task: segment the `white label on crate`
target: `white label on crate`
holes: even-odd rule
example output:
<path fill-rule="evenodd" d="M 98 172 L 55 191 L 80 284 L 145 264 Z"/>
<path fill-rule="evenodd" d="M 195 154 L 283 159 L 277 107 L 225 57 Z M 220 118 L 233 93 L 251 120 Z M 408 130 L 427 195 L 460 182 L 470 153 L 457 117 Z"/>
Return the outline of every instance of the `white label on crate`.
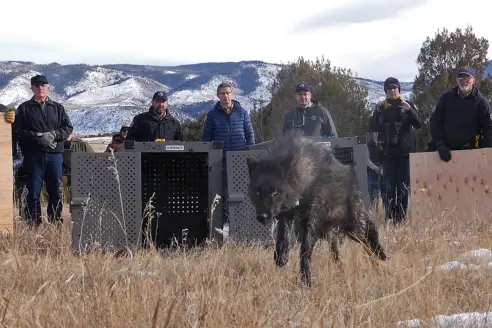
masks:
<path fill-rule="evenodd" d="M 184 145 L 166 145 L 165 148 L 165 150 L 172 151 L 184 151 Z"/>

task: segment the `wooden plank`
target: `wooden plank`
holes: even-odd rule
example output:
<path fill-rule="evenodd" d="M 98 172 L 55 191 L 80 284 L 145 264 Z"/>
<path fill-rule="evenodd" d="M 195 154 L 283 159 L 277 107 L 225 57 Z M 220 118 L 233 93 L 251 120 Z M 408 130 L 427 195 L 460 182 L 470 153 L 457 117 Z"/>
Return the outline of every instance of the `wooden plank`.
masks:
<path fill-rule="evenodd" d="M 478 218 L 485 219 L 490 219 L 492 211 L 492 148 L 480 149 L 452 151 L 452 159 L 448 162 L 441 161 L 437 152 L 417 153 L 410 154 L 410 182 L 409 219 L 412 224 L 433 219 L 443 220 L 465 223 Z"/>
<path fill-rule="evenodd" d="M 5 232 L 5 230 L 12 232 L 13 230 L 14 206 L 13 199 L 13 169 L 11 124 L 6 122 L 3 118 L 3 112 L 0 121 L 0 231 Z"/>

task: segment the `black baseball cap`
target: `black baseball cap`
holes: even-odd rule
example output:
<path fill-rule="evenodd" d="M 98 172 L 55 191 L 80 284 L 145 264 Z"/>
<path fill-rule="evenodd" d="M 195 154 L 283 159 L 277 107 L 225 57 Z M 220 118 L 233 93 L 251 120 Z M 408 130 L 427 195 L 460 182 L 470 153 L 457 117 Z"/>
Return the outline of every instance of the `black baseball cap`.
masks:
<path fill-rule="evenodd" d="M 153 101 L 157 100 L 158 99 L 163 99 L 167 101 L 168 99 L 168 97 L 165 91 L 159 91 L 155 93 L 154 94 L 152 100 Z"/>
<path fill-rule="evenodd" d="M 47 77 L 43 75 L 35 75 L 35 76 L 31 78 L 31 85 L 42 84 L 49 84 Z"/>
<path fill-rule="evenodd" d="M 303 91 L 310 92 L 311 90 L 311 88 L 309 84 L 305 82 L 299 82 L 296 86 L 296 93 Z"/>
<path fill-rule="evenodd" d="M 470 76 L 475 76 L 476 73 L 473 67 L 469 66 L 462 66 L 464 67 L 460 67 L 457 71 L 457 75 L 461 75 L 462 74 Z"/>

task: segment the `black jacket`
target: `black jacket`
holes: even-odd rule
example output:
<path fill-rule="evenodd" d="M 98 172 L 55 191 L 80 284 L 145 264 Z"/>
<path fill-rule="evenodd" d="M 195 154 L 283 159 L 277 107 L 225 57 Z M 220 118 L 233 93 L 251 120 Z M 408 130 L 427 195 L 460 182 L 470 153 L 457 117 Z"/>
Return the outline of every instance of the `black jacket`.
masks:
<path fill-rule="evenodd" d="M 393 157 L 396 156 L 409 156 L 409 153 L 414 152 L 416 146 L 415 137 L 411 128 L 420 129 L 423 122 L 423 118 L 411 101 L 405 101 L 410 105 L 410 109 L 403 111 L 397 102 L 386 100 L 377 105 L 369 124 L 369 131 L 378 133 L 378 144 L 385 156 Z"/>
<path fill-rule="evenodd" d="M 31 99 L 19 105 L 16 112 L 16 116 L 13 125 L 14 134 L 18 141 L 24 155 L 30 151 L 57 152 L 63 153 L 64 149 L 64 142 L 73 131 L 73 126 L 63 106 L 63 105 L 48 98 L 44 112 L 40 103 L 31 98 Z M 49 132 L 54 130 L 57 144 L 56 148 L 52 149 L 48 147 L 44 148 L 37 143 L 37 133 L 42 132 Z"/>
<path fill-rule="evenodd" d="M 170 114 L 169 110 L 166 110 L 166 116 L 161 120 L 155 115 L 152 107 L 150 107 L 148 112 L 141 113 L 135 116 L 130 126 L 126 140 L 133 140 L 139 142 L 152 142 L 157 139 L 176 140 L 182 141 L 183 137 L 180 122 Z"/>
<path fill-rule="evenodd" d="M 463 98 L 459 94 L 458 86 L 442 94 L 431 116 L 430 121 L 431 142 L 435 148 L 442 143 L 446 145 L 452 150 L 458 150 L 474 148 L 475 140 L 476 136 L 481 136 L 480 148 L 492 146 L 492 113 L 490 105 L 477 88 L 475 87 L 469 95 Z"/>

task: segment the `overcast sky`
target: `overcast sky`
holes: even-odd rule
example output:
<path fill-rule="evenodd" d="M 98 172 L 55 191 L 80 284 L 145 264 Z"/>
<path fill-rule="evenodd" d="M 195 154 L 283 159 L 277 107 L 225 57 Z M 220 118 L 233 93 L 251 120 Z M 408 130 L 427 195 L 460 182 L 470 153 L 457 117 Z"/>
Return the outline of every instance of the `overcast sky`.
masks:
<path fill-rule="evenodd" d="M 0 60 L 22 60 L 40 63 L 58 62 L 62 64 L 82 63 L 93 64 L 121 63 L 167 65 L 228 61 L 259 60 L 275 63 L 284 63 L 295 60 L 300 56 L 311 59 L 322 56 L 331 60 L 333 65 L 350 68 L 360 76 L 380 80 L 392 75 L 403 81 L 411 81 L 417 72 L 416 60 L 420 47 L 427 36 L 433 36 L 439 28 L 445 27 L 451 30 L 471 24 L 479 37 L 487 37 L 492 43 L 491 6 L 488 0 L 361 0 L 329 1 L 321 0 L 299 1 L 275 1 L 259 0 L 237 1 L 210 0 L 206 1 L 190 0 L 169 1 L 145 0 L 131 1 L 87 0 L 79 2 L 56 0 L 2 1 L 2 18 L 0 22 Z"/>

